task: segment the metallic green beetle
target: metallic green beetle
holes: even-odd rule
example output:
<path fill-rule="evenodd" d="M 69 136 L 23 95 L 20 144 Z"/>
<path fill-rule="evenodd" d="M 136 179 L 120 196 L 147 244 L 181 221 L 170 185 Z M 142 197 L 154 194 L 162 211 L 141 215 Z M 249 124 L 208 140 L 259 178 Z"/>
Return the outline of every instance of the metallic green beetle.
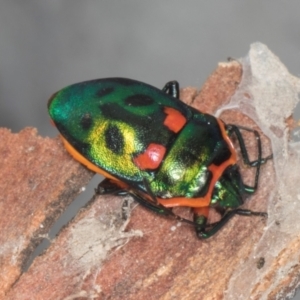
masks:
<path fill-rule="evenodd" d="M 199 238 L 207 238 L 215 234 L 234 214 L 266 216 L 266 213 L 256 212 L 239 208 L 244 202 L 244 196 L 256 192 L 260 170 L 260 166 L 273 157 L 262 158 L 262 151 L 260 137 L 257 131 L 247 128 L 225 123 L 220 119 L 192 108 L 179 100 L 179 84 L 175 81 L 168 82 L 162 90 L 138 81 L 122 78 L 108 78 L 77 83 L 63 89 L 52 96 L 48 103 L 49 113 L 61 135 L 66 148 L 73 157 L 90 169 L 105 176 L 106 180 L 99 184 L 98 192 L 104 193 L 129 194 L 142 205 L 160 214 L 169 215 L 194 225 Z M 241 154 L 245 164 L 256 169 L 256 173 L 253 187 L 244 184 L 237 165 L 237 155 L 231 139 L 234 134 L 241 148 Z M 250 162 L 241 131 L 242 130 L 253 132 L 257 141 L 258 158 Z M 176 206 L 185 206 L 194 209 L 194 221 L 186 220 L 174 214 L 171 209 Z M 222 215 L 219 221 L 211 224 L 207 222 L 209 211 L 213 207 Z"/>

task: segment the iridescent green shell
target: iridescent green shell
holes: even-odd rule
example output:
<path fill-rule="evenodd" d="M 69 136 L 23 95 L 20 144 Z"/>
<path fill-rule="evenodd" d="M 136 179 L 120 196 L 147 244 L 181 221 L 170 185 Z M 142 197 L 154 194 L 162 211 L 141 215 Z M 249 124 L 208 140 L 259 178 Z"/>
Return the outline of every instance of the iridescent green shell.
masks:
<path fill-rule="evenodd" d="M 88 81 L 69 86 L 56 93 L 49 101 L 49 114 L 63 137 L 70 143 L 72 147 L 96 166 L 122 181 L 139 190 L 146 191 L 144 184 L 146 178 L 154 195 L 161 198 L 184 197 L 200 197 L 205 195 L 210 185 L 213 172 L 208 169 L 213 165 L 217 168 L 229 160 L 233 153 L 232 147 L 226 137 L 219 120 L 212 116 L 198 111 L 156 88 L 137 81 L 119 78 L 111 78 Z M 149 167 L 141 167 L 138 161 L 144 161 L 143 155 L 152 147 L 161 146 L 162 151 L 157 164 Z M 168 126 L 167 115 L 178 119 L 179 125 Z"/>

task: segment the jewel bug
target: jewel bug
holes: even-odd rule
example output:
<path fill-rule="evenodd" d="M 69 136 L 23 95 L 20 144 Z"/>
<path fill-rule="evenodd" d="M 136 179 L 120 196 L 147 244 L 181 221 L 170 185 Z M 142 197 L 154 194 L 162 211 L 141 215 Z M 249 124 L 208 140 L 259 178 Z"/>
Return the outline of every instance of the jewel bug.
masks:
<path fill-rule="evenodd" d="M 257 190 L 261 165 L 273 157 L 262 158 L 262 148 L 259 133 L 255 130 L 231 124 L 226 124 L 220 119 L 190 107 L 179 100 L 179 85 L 177 81 L 170 81 L 161 90 L 142 82 L 123 78 L 109 78 L 87 81 L 71 85 L 55 93 L 48 102 L 49 115 L 59 131 L 67 151 L 76 159 L 90 169 L 107 177 L 99 184 L 98 191 L 103 194 L 112 193 L 119 195 L 130 195 L 143 206 L 162 215 L 168 215 L 194 225 L 198 238 L 207 238 L 218 232 L 235 214 L 250 216 L 266 216 L 265 212 L 255 212 L 240 208 L 246 196 L 252 194 Z M 239 145 L 242 158 L 245 164 L 256 169 L 253 187 L 244 184 L 237 163 L 237 153 L 231 140 L 234 135 Z M 250 161 L 241 131 L 252 132 L 257 142 L 257 160 Z M 172 207 L 185 206 L 193 209 L 193 221 L 184 219 L 172 212 Z M 208 223 L 209 208 L 214 208 L 220 215 L 220 221 Z"/>

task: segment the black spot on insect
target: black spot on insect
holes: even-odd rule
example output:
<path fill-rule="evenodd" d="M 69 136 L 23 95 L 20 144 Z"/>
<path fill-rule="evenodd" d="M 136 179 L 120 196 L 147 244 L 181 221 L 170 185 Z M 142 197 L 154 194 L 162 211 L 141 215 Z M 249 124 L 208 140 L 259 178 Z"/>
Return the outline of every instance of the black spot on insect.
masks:
<path fill-rule="evenodd" d="M 79 152 L 84 155 L 87 155 L 90 149 L 90 145 L 74 138 L 70 133 L 67 127 L 66 127 L 61 123 L 56 123 L 56 126 L 63 137 L 67 137 L 66 138 L 71 145 Z"/>
<path fill-rule="evenodd" d="M 264 257 L 260 257 L 257 262 L 257 268 L 260 269 L 264 266 L 265 262 L 265 261 Z"/>
<path fill-rule="evenodd" d="M 194 165 L 197 160 L 197 158 L 190 150 L 190 148 L 186 148 L 181 150 L 177 157 L 179 163 L 186 168 L 188 168 Z"/>
<path fill-rule="evenodd" d="M 113 92 L 114 90 L 114 88 L 113 87 L 109 87 L 107 88 L 103 88 L 97 91 L 96 96 L 100 98 L 105 96 Z"/>
<path fill-rule="evenodd" d="M 130 96 L 125 99 L 124 101 L 126 105 L 135 106 L 147 106 L 153 104 L 154 102 L 153 98 L 150 97 L 146 95 L 140 94 L 136 94 L 131 96 Z"/>
<path fill-rule="evenodd" d="M 124 143 L 124 138 L 122 133 L 118 127 L 114 125 L 109 125 L 104 134 L 105 136 L 106 147 L 116 154 L 120 155 L 123 153 Z"/>
<path fill-rule="evenodd" d="M 86 113 L 81 117 L 80 124 L 82 128 L 82 129 L 87 130 L 92 126 L 92 120 L 93 122 L 91 115 L 88 113 Z"/>
<path fill-rule="evenodd" d="M 72 145 L 74 145 L 74 148 L 79 151 L 79 152 L 85 156 L 89 154 L 88 153 L 90 150 L 90 145 L 86 143 L 84 143 L 80 141 L 73 139 L 72 141 Z"/>

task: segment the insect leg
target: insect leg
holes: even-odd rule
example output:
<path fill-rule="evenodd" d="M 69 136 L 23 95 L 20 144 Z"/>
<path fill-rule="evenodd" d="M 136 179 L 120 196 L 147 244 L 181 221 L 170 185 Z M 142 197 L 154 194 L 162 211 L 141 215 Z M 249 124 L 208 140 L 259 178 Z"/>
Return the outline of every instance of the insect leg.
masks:
<path fill-rule="evenodd" d="M 229 135 L 235 134 L 238 140 L 240 147 L 243 160 L 245 164 L 251 167 L 256 167 L 256 172 L 253 186 L 249 186 L 244 184 L 244 191 L 249 194 L 253 193 L 256 191 L 258 184 L 260 172 L 260 166 L 268 161 L 268 160 L 273 158 L 273 154 L 270 155 L 264 158 L 262 158 L 262 149 L 260 136 L 258 132 L 258 131 L 245 127 L 238 126 L 230 124 L 231 125 L 226 125 L 227 130 Z M 245 145 L 244 139 L 240 131 L 240 130 L 244 130 L 250 132 L 254 134 L 257 141 L 258 156 L 258 160 L 250 161 L 249 157 L 248 152 Z"/>
<path fill-rule="evenodd" d="M 200 207 L 198 208 L 193 208 L 194 215 L 193 220 L 194 218 L 194 224 L 196 232 L 198 237 L 200 237 L 199 234 L 200 234 L 204 231 L 207 226 L 209 226 L 207 223 L 209 212 L 209 207 Z"/>
<path fill-rule="evenodd" d="M 106 178 L 101 182 L 99 183 L 97 189 L 95 190 L 96 194 L 101 195 L 111 194 L 115 194 L 120 196 L 124 196 L 128 193 L 126 189 L 126 185 L 122 186 L 121 182 L 117 182 L 107 178 Z"/>
<path fill-rule="evenodd" d="M 125 185 L 121 182 L 117 182 L 106 178 L 99 184 L 96 190 L 96 193 L 101 195 L 110 194 L 114 194 L 120 196 L 124 196 L 129 195 L 140 204 L 148 209 L 153 211 L 159 214 L 167 216 L 171 216 L 180 221 L 194 225 L 194 222 L 183 218 L 173 213 L 171 209 L 165 207 L 159 203 L 155 197 L 150 189 L 148 182 L 144 179 L 145 188 L 146 186 L 147 193 L 150 197 L 150 200 L 144 196 L 139 192 Z"/>
<path fill-rule="evenodd" d="M 266 163 L 268 160 L 273 158 L 273 154 L 270 155 L 264 158 L 260 157 L 262 156 L 262 149 L 260 137 L 259 132 L 250 128 L 239 126 L 231 124 L 227 124 L 226 127 L 227 130 L 229 135 L 235 134 L 238 140 L 240 147 L 244 163 L 252 167 L 257 167 L 257 165 L 261 165 Z M 254 134 L 257 141 L 258 155 L 258 159 L 253 161 L 250 161 L 249 157 L 248 152 L 245 145 L 244 139 L 241 133 L 241 129 L 246 131 L 251 132 Z"/>
<path fill-rule="evenodd" d="M 179 99 L 179 83 L 176 81 L 169 81 L 171 82 L 167 82 L 163 88 L 162 91 L 169 95 L 175 97 L 173 98 Z"/>
<path fill-rule="evenodd" d="M 197 235 L 200 239 L 206 239 L 212 236 L 220 230 L 234 215 L 251 216 L 256 216 L 267 217 L 267 213 L 263 212 L 255 212 L 250 210 L 240 209 L 236 209 L 234 210 L 226 211 L 222 217 L 220 221 L 210 224 L 203 226 L 196 227 L 196 231 Z"/>

